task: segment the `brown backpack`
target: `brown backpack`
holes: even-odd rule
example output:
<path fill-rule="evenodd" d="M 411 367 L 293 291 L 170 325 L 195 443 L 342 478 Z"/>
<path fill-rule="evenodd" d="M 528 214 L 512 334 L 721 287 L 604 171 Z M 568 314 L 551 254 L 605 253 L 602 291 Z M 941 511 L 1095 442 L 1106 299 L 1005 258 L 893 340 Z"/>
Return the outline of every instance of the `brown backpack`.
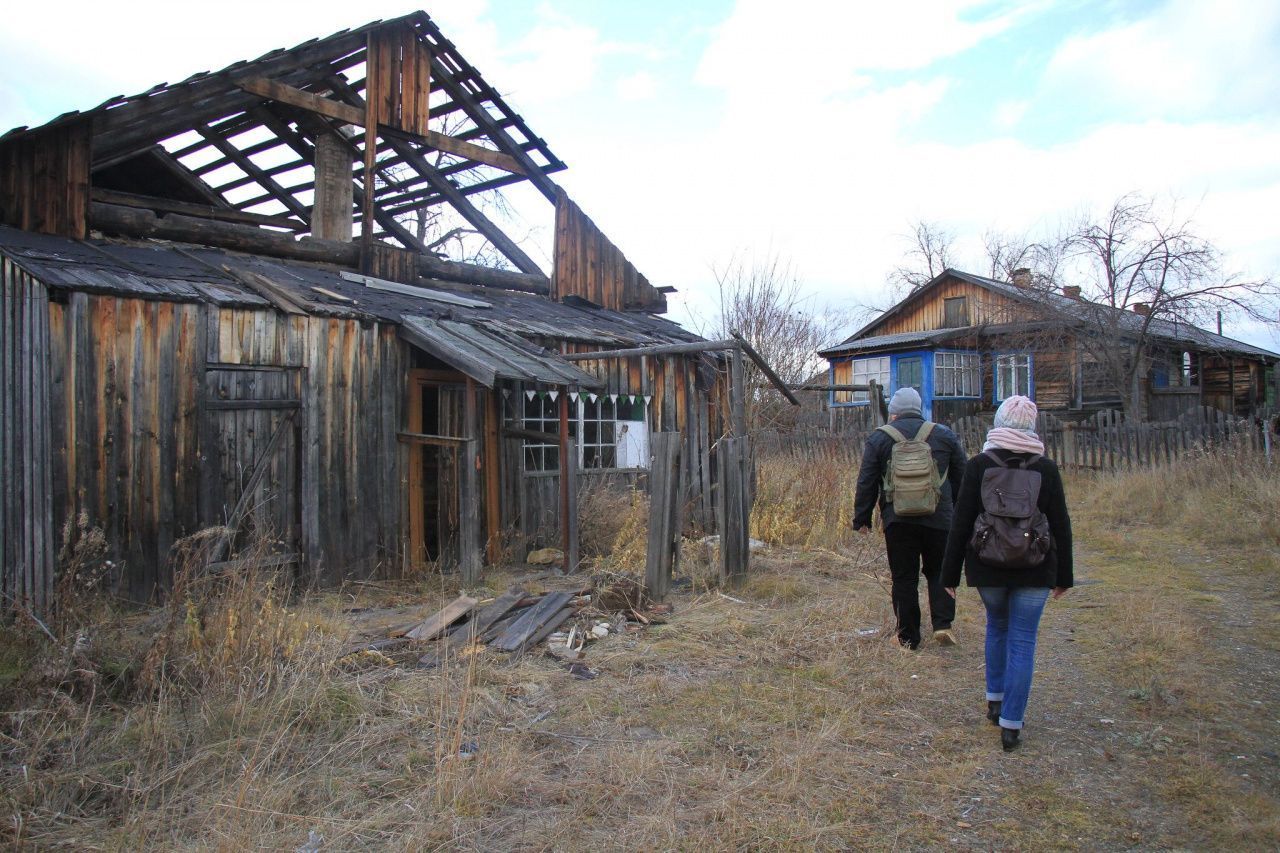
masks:
<path fill-rule="evenodd" d="M 980 561 L 994 567 L 1006 569 L 1028 569 L 1037 567 L 1043 563 L 1051 546 L 1051 537 L 1047 520 L 1038 507 L 1038 498 L 1041 485 L 1041 474 L 1028 468 L 1042 457 L 1035 455 L 1023 461 L 1019 467 L 1013 467 L 992 450 L 984 453 L 999 467 L 986 469 L 980 489 L 984 510 L 976 520 L 970 546 Z"/>

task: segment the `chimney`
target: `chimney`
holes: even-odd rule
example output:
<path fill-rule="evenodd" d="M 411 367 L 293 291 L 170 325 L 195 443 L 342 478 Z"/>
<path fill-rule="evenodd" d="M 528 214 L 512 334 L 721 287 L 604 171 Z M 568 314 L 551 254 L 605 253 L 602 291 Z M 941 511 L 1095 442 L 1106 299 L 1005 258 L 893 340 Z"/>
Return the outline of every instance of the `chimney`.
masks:
<path fill-rule="evenodd" d="M 1064 296 L 1070 299 L 1081 301 L 1081 286 L 1075 286 L 1067 285 L 1062 288 Z"/>
<path fill-rule="evenodd" d="M 1011 277 L 1011 282 L 1015 285 L 1021 287 L 1030 287 L 1032 282 L 1030 268 L 1019 268 L 1014 270 Z"/>
<path fill-rule="evenodd" d="M 1150 307 L 1147 303 L 1141 302 L 1132 303 L 1131 309 L 1136 313 L 1143 316 L 1148 316 L 1150 313 Z"/>

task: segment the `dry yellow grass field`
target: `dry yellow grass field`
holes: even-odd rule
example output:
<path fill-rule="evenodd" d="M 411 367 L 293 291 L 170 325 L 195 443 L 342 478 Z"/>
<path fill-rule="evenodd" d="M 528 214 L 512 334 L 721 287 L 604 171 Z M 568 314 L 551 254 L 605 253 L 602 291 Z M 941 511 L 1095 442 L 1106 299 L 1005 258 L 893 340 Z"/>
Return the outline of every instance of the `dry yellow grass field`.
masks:
<path fill-rule="evenodd" d="M 458 592 L 454 579 L 437 576 L 393 587 L 362 585 L 294 600 L 266 574 L 181 584 L 169 608 L 123 614 L 86 595 L 54 629 L 56 644 L 30 623 L 8 630 L 1 645 L 0 836 L 11 847 L 98 849 L 296 849 L 313 840 L 323 849 L 907 849 L 946 846 L 970 849 L 1259 849 L 1280 846 L 1280 699 L 1277 684 L 1280 472 L 1228 454 L 1157 472 L 1071 477 L 1067 489 L 1078 531 L 1080 588 L 1048 609 L 1023 749 L 1006 756 L 982 714 L 982 608 L 971 590 L 961 591 L 957 648 L 905 651 L 893 643 L 882 543 L 848 534 L 853 472 L 842 466 L 762 459 L 753 534 L 769 543 L 742 589 L 718 590 L 692 543 L 667 623 L 609 637 L 589 647 L 585 661 L 597 677 L 579 681 L 554 659 L 535 653 L 514 661 L 487 652 L 461 657 L 439 670 L 405 669 L 376 654 L 343 658 L 355 608 L 404 604 L 430 610 Z M 604 568 L 635 570 L 642 502 L 620 501 L 607 528 L 587 532 Z M 499 593 L 520 575 L 495 571 L 481 594 Z"/>

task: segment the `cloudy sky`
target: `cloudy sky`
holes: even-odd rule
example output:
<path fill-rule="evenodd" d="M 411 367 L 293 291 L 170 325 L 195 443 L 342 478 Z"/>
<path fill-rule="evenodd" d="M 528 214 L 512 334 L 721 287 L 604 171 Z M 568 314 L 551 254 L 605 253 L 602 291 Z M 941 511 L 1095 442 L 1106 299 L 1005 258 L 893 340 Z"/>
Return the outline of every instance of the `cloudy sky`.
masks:
<path fill-rule="evenodd" d="M 738 0 L 617 0 L 509 0 L 347 4 L 316 0 L 305 4 L 224 2 L 215 16 L 204 3 L 28 4 L 8 11 L 0 42 L 0 125 L 39 124 L 58 114 L 353 25 L 425 7 L 469 59 L 571 167 L 556 177 L 653 282 L 679 287 L 676 317 L 707 310 L 713 290 L 712 268 L 741 252 L 787 257 L 819 307 L 886 302 L 886 277 L 908 248 L 905 235 L 914 219 L 936 220 L 961 238 L 960 258 L 981 271 L 978 237 L 989 228 L 1035 235 L 1132 190 L 1176 200 L 1240 273 L 1280 275 L 1280 3 L 1263 0 L 936 2 L 899 3 Z M 540 197 L 516 197 L 532 229 L 547 221 Z M 1236 334 L 1279 349 L 1277 331 L 1254 327 Z"/>

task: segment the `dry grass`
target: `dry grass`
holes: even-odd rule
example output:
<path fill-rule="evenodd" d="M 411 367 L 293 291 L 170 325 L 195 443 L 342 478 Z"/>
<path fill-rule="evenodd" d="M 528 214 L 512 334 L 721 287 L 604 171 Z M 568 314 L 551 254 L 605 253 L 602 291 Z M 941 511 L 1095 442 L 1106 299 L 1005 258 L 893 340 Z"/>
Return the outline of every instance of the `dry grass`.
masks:
<path fill-rule="evenodd" d="M 752 535 L 767 543 L 809 549 L 833 549 L 849 545 L 854 538 L 850 526 L 854 514 L 856 477 L 861 447 L 850 447 L 846 453 L 829 456 L 780 455 L 758 459 L 757 496 L 751 519 Z"/>
<path fill-rule="evenodd" d="M 1203 558 L 1186 550 L 1179 514 L 1116 522 L 1122 494 L 1162 487 L 1148 478 L 1086 478 L 1068 483 L 1084 551 L 1081 573 L 1099 581 L 1049 608 L 1034 712 L 1047 718 L 1015 756 L 1002 756 L 981 713 L 981 614 L 974 595 L 961 597 L 958 649 L 908 652 L 894 644 L 880 539 L 848 536 L 852 473 L 761 460 L 755 535 L 783 545 L 760 552 L 742 589 L 720 592 L 693 558 L 668 623 L 607 638 L 589 649 L 595 680 L 577 680 L 558 662 L 536 654 L 514 661 L 486 653 L 464 656 L 437 670 L 403 670 L 374 655 L 340 658 L 355 608 L 406 600 L 427 611 L 457 593 L 455 580 L 436 577 L 405 587 L 366 585 L 297 599 L 267 571 L 214 580 L 185 572 L 171 606 L 67 625 L 55 646 L 33 626 L 18 625 L 0 642 L 2 839 L 12 845 L 164 849 L 298 848 L 314 831 L 330 849 L 873 848 L 1274 847 L 1280 839 L 1276 794 L 1240 778 L 1227 750 L 1267 740 L 1270 730 L 1226 732 L 1212 720 L 1224 707 L 1212 684 L 1235 662 L 1207 628 L 1227 590 L 1206 588 Z M 632 570 L 643 561 L 643 503 L 629 498 L 611 507 L 609 525 L 587 532 L 598 562 Z M 1275 482 L 1252 482 L 1244 464 L 1226 494 L 1250 502 Z M 1096 701 L 1118 724 L 1095 735 L 1099 708 L 1072 703 Z M 1240 577 L 1258 577 L 1255 563 L 1240 559 Z M 494 572 L 489 586 L 499 590 L 513 578 Z M 1260 636 L 1280 633 L 1274 618 Z"/>

